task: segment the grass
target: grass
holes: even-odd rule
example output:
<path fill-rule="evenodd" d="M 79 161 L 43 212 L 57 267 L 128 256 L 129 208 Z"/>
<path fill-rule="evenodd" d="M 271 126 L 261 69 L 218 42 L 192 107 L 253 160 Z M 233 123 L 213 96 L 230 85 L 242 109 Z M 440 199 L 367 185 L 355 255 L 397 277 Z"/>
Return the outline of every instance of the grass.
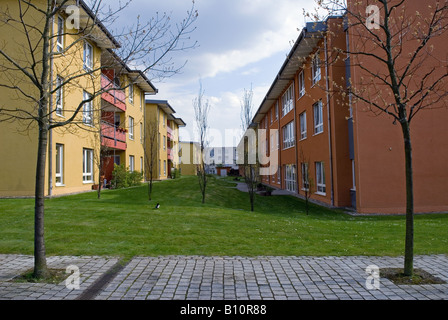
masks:
<path fill-rule="evenodd" d="M 198 183 L 195 177 L 184 177 L 177 179 L 154 183 L 152 202 L 147 200 L 147 186 L 118 190 L 103 190 L 101 199 L 97 199 L 96 192 L 46 199 L 45 232 L 47 255 L 96 255 L 119 256 L 127 259 L 136 255 L 147 256 L 170 255 L 207 255 L 248 256 L 271 255 L 312 255 L 316 256 L 331 255 L 343 256 L 350 255 L 382 255 L 393 256 L 404 255 L 405 216 L 385 216 L 353 217 L 342 212 L 311 205 L 310 213 L 306 216 L 304 201 L 291 196 L 256 197 L 255 212 L 250 212 L 248 195 L 235 189 L 235 184 L 227 179 L 211 178 L 207 190 L 206 204 L 202 204 Z M 1 199 L 0 204 L 0 253 L 33 254 L 33 242 L 34 204 L 33 199 Z M 448 254 L 448 214 L 416 215 L 415 220 L 415 254 Z M 160 203 L 160 209 L 154 209 L 156 203 Z"/>

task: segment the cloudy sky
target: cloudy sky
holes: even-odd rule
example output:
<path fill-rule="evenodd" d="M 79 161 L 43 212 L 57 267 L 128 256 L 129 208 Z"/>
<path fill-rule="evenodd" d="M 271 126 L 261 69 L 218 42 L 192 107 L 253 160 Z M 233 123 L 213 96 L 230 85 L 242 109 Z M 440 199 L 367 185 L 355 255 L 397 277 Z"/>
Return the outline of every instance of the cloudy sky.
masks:
<path fill-rule="evenodd" d="M 243 91 L 252 87 L 254 92 L 253 109 L 257 110 L 284 61 L 291 48 L 291 42 L 297 39 L 299 32 L 304 26 L 303 8 L 310 12 L 315 4 L 312 0 L 195 0 L 195 6 L 199 15 L 195 23 L 196 31 L 191 35 L 192 41 L 198 41 L 197 48 L 173 56 L 179 64 L 188 61 L 181 73 L 162 82 L 152 81 L 159 91 L 155 99 L 167 100 L 176 111 L 176 116 L 181 118 L 187 123 L 187 127 L 181 130 L 181 140 L 194 140 L 194 112 L 192 100 L 198 95 L 200 80 L 205 92 L 204 97 L 210 101 L 212 107 L 209 117 L 210 131 L 214 137 L 213 146 L 233 146 L 239 139 L 239 135 L 233 140 L 231 132 L 239 130 L 241 126 L 240 113 Z M 179 21 L 186 16 L 186 12 L 191 8 L 192 2 L 188 0 L 135 0 L 126 11 L 126 17 L 128 21 L 137 16 L 150 18 L 156 12 L 169 12 L 174 22 Z"/>

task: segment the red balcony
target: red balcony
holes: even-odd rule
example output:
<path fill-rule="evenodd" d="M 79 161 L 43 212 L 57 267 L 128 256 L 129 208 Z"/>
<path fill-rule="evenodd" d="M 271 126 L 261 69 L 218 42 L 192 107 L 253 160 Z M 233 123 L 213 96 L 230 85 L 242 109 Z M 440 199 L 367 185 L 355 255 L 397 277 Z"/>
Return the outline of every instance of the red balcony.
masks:
<path fill-rule="evenodd" d="M 120 128 L 116 128 L 116 127 L 108 123 L 104 122 L 102 122 L 102 133 L 102 145 L 107 147 L 116 149 L 121 150 L 126 150 L 127 147 L 126 142 L 126 134 L 125 129 Z"/>
<path fill-rule="evenodd" d="M 168 160 L 172 160 L 173 162 L 174 158 L 174 154 L 173 149 L 169 148 L 167 148 L 167 156 Z"/>
<path fill-rule="evenodd" d="M 108 102 L 122 111 L 126 111 L 126 106 L 125 102 L 126 98 L 124 91 L 117 88 L 115 84 L 106 76 L 103 73 L 101 76 L 101 86 L 104 91 L 101 96 L 103 100 L 104 100 Z"/>
<path fill-rule="evenodd" d="M 168 126 L 167 127 L 167 136 L 171 141 L 173 138 L 173 129 Z"/>

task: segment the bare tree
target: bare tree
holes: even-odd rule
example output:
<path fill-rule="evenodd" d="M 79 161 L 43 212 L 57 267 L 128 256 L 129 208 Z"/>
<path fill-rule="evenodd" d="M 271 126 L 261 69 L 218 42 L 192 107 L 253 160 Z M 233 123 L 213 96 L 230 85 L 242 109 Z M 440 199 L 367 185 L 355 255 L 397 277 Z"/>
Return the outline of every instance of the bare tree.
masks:
<path fill-rule="evenodd" d="M 145 123 L 145 130 L 144 134 L 145 138 L 144 140 L 145 156 L 145 162 L 147 170 L 146 174 L 146 178 L 148 182 L 148 200 L 151 200 L 152 191 L 153 183 L 155 172 L 157 168 L 156 161 L 157 163 L 157 156 L 159 148 L 158 139 L 159 129 L 158 131 L 159 125 L 158 121 L 156 117 L 150 118 L 147 117 Z"/>
<path fill-rule="evenodd" d="M 195 123 L 199 140 L 199 148 L 200 156 L 196 165 L 199 184 L 202 196 L 202 203 L 205 203 L 205 199 L 207 183 L 207 178 L 205 158 L 204 154 L 205 150 L 208 145 L 208 116 L 211 106 L 208 100 L 204 100 L 204 91 L 202 88 L 202 81 L 200 84 L 198 95 L 193 101 L 193 105 L 195 114 Z"/>
<path fill-rule="evenodd" d="M 243 144 L 242 149 L 243 147 L 244 158 L 242 162 L 244 178 L 248 191 L 250 202 L 251 211 L 254 211 L 254 206 L 256 190 L 259 179 L 259 171 L 257 160 L 249 156 L 249 153 L 257 151 L 256 143 L 257 145 L 256 139 L 251 140 L 249 136 L 245 136 L 248 130 L 253 130 L 249 127 L 251 127 L 253 112 L 253 92 L 252 88 L 249 90 L 245 89 L 243 95 L 241 103 L 241 123 L 244 136 L 242 142 Z"/>
<path fill-rule="evenodd" d="M 105 91 L 97 83 L 102 69 L 106 69 L 112 67 L 96 63 L 79 69 L 74 67 L 83 56 L 83 47 L 86 41 L 106 41 L 110 47 L 121 48 L 116 51 L 126 64 L 139 67 L 145 73 L 155 72 L 157 77 L 173 75 L 183 66 L 177 67 L 169 59 L 171 52 L 187 49 L 196 46 L 188 44 L 189 34 L 194 30 L 193 24 L 197 17 L 197 11 L 193 7 L 182 22 L 173 27 L 169 16 L 156 17 L 146 23 L 140 23 L 122 33 L 116 33 L 115 37 L 105 28 L 105 24 L 111 24 L 122 14 L 130 1 L 105 13 L 102 0 L 92 0 L 89 7 L 83 0 L 42 0 L 38 1 L 18 0 L 0 3 L 0 26 L 3 33 L 0 44 L 0 87 L 16 97 L 16 106 L 0 105 L 0 121 L 16 122 L 18 127 L 22 126 L 35 135 L 34 127 L 38 129 L 35 187 L 35 200 L 34 277 L 48 277 L 46 260 L 44 234 L 44 205 L 46 164 L 49 134 L 52 130 L 66 126 L 76 126 L 94 116 L 100 117 L 100 105 L 97 98 Z M 66 118 L 53 117 L 58 110 L 54 106 L 54 97 L 61 90 L 79 89 L 89 87 L 90 94 L 86 95 L 66 112 Z M 55 64 L 57 59 L 64 59 L 66 67 L 64 71 L 64 79 L 58 80 L 53 77 Z M 66 16 L 72 26 L 55 30 L 59 14 Z M 63 37 L 69 38 L 73 41 L 59 47 L 59 40 Z M 9 38 L 7 29 L 16 35 L 15 39 Z M 88 119 L 80 116 L 88 108 Z M 66 8 L 73 8 L 75 13 L 72 17 Z M 75 14 L 78 9 L 82 14 L 82 19 Z"/>
<path fill-rule="evenodd" d="M 447 1 L 379 0 L 372 2 L 366 1 L 318 0 L 318 7 L 331 15 L 338 11 L 343 13 L 352 41 L 348 49 L 332 48 L 335 52 L 349 57 L 351 66 L 359 71 L 362 75 L 357 82 L 351 81 L 349 92 L 353 103 L 364 104 L 372 113 L 389 115 L 394 124 L 398 123 L 401 128 L 403 139 L 405 166 L 406 194 L 406 224 L 404 274 L 410 277 L 413 273 L 414 231 L 414 188 L 411 131 L 411 123 L 415 116 L 423 111 L 442 107 L 446 108 L 448 91 L 446 89 L 448 74 L 442 66 L 446 66 L 446 56 L 441 57 L 436 48 L 439 41 L 444 41 L 448 25 L 448 5 Z M 345 92 L 347 88 L 340 88 L 340 92 Z"/>

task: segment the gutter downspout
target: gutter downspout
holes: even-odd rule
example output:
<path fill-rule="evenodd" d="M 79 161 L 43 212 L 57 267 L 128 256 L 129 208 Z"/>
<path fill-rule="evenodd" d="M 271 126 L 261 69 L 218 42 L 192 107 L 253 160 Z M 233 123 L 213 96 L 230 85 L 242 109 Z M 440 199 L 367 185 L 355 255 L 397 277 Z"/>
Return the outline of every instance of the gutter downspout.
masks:
<path fill-rule="evenodd" d="M 328 64 L 327 45 L 327 33 L 324 38 L 325 56 L 325 61 L 326 83 L 326 90 L 327 108 L 328 126 L 329 148 L 330 168 L 331 190 L 331 205 L 334 206 L 334 187 L 333 170 L 333 166 L 332 143 L 332 131 L 331 126 L 330 109 L 329 86 Z"/>

